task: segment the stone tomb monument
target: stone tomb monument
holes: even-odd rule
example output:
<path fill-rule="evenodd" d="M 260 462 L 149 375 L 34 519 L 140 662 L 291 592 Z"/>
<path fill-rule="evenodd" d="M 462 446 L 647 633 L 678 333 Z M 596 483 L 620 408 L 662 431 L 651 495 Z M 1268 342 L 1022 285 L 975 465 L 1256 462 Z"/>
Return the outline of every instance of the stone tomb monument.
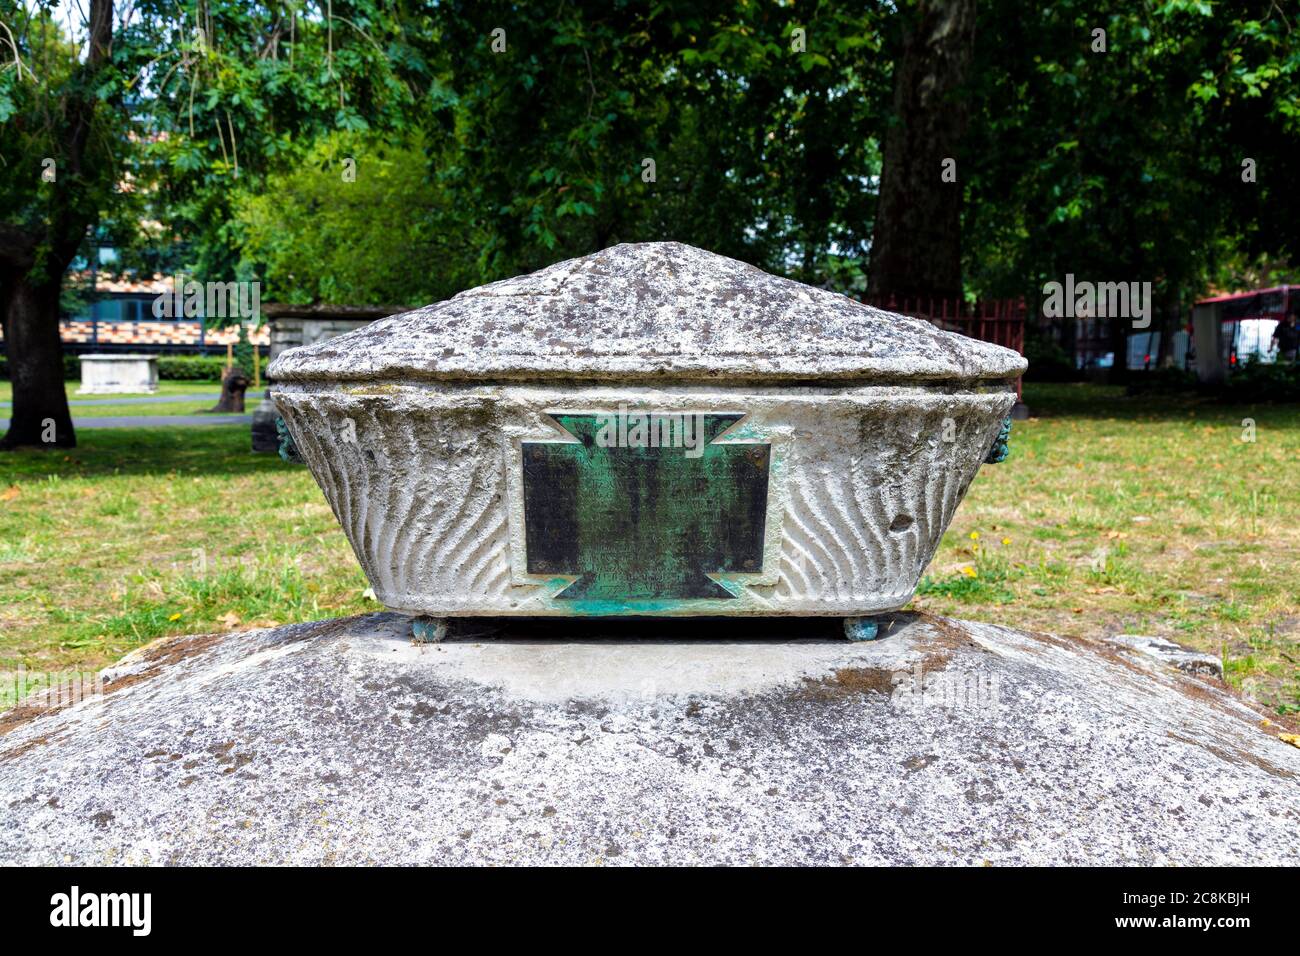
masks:
<path fill-rule="evenodd" d="M 80 359 L 81 367 L 81 385 L 76 394 L 89 395 L 116 394 L 151 394 L 157 392 L 158 382 L 157 355 L 107 353 L 82 355 Z"/>
<path fill-rule="evenodd" d="M 1020 357 L 678 244 L 624 246 L 492 286 L 279 357 L 274 398 L 381 599 L 396 611 L 258 630 L 164 638 L 136 650 L 102 675 L 104 693 L 79 702 L 30 700 L 0 721 L 0 863 L 51 864 L 1179 864 L 1300 864 L 1297 729 L 1241 700 L 1197 662 L 1140 639 L 1066 638 L 900 611 L 981 461 L 1001 456 Z M 454 618 L 456 641 L 412 642 L 411 617 Z M 882 640 L 846 642 L 839 617 L 860 637 L 866 615 L 880 615 Z"/>
<path fill-rule="evenodd" d="M 873 616 L 906 605 L 981 463 L 1002 453 L 1023 358 L 1014 352 L 767 273 L 746 264 L 677 243 L 622 245 L 382 320 L 337 338 L 282 353 L 271 365 L 272 395 L 292 439 L 339 519 L 377 596 L 388 608 L 416 618 L 417 634 L 437 641 L 451 616 L 842 616 L 850 639 L 874 637 Z"/>

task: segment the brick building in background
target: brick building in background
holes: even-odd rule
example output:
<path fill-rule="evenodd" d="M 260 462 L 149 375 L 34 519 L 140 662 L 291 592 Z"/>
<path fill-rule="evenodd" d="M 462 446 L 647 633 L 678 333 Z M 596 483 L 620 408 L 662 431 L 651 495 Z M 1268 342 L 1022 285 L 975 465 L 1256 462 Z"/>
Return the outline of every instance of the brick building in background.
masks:
<path fill-rule="evenodd" d="M 90 352 L 137 351 L 142 349 L 163 353 L 224 353 L 227 345 L 239 342 L 239 332 L 235 325 L 218 328 L 209 327 L 202 319 L 155 317 L 153 306 L 159 295 L 172 295 L 172 286 L 168 277 L 158 276 L 145 280 L 114 279 L 100 275 L 95 284 L 95 300 L 80 314 L 61 319 L 60 330 L 65 352 L 75 354 Z M 264 323 L 260 328 L 249 328 L 249 342 L 265 347 L 270 345 L 270 332 Z M 0 332 L 0 351 L 4 335 Z"/>

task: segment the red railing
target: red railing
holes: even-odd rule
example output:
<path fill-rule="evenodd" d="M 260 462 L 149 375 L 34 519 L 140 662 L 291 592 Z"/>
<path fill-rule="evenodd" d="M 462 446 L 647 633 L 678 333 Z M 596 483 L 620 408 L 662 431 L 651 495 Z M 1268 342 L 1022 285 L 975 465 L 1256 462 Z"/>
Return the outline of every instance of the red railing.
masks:
<path fill-rule="evenodd" d="M 869 297 L 861 300 L 874 307 L 926 320 L 942 329 L 1012 349 L 1023 355 L 1024 349 L 1027 308 L 1024 299 L 989 300 L 971 303 L 961 300 L 927 297 L 906 297 L 900 298 L 890 297 Z M 1017 399 L 1021 400 L 1021 381 L 1017 379 Z"/>

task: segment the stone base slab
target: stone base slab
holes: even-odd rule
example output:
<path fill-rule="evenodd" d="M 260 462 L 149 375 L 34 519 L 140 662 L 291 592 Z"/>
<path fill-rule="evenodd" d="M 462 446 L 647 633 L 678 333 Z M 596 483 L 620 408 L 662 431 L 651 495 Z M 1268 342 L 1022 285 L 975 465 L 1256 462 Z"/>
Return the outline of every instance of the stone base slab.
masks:
<path fill-rule="evenodd" d="M 1279 739 L 1282 728 L 1222 687 L 1102 642 L 1029 634 L 993 625 L 903 614 L 884 620 L 879 641 L 848 643 L 838 621 L 455 621 L 445 644 L 414 645 L 407 617 L 378 614 L 260 631 L 175 638 L 149 644 L 106 673 L 106 695 L 59 709 L 30 706 L 0 718 L 0 862 L 12 864 L 1168 864 L 1300 864 L 1300 751 Z"/>

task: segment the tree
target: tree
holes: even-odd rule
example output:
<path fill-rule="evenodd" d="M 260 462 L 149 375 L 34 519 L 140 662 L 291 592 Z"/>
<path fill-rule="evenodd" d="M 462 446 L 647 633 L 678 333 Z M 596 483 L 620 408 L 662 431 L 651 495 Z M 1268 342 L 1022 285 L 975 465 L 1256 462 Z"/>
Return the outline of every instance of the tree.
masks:
<path fill-rule="evenodd" d="M 1166 346 L 1190 305 L 1227 266 L 1247 257 L 1300 255 L 1300 192 L 1293 188 L 1295 157 L 1300 155 L 1300 45 L 1289 39 L 1296 28 L 1270 0 L 1253 0 L 1230 8 L 1187 0 L 1174 0 L 1150 8 L 1127 3 L 1062 0 L 1028 22 L 1014 0 L 996 0 L 983 6 L 970 85 L 973 113 L 966 146 L 969 191 L 964 220 L 967 282 L 980 294 L 1041 300 L 1043 284 L 1069 274 L 1092 281 L 1151 281 L 1158 310 L 1154 325 Z M 1131 322 L 1111 322 L 1117 377 L 1123 377 Z M 1259 171 L 1256 182 L 1242 182 L 1244 158 L 1253 158 Z"/>
<path fill-rule="evenodd" d="M 962 185 L 956 164 L 968 110 L 965 84 L 974 46 L 976 7 L 974 0 L 913 0 L 899 4 L 897 19 L 899 38 L 895 61 L 893 111 L 885 137 L 884 160 L 870 265 L 870 290 L 873 295 L 962 297 L 961 248 Z"/>
<path fill-rule="evenodd" d="M 0 301 L 16 391 L 8 444 L 40 443 L 52 421 L 55 444 L 73 442 L 58 362 L 57 281 L 89 228 L 125 247 L 149 220 L 154 268 L 164 248 L 196 279 L 265 279 L 284 299 L 424 300 L 625 241 L 682 240 L 827 288 L 862 293 L 868 260 L 872 292 L 885 295 L 1038 295 L 1043 283 L 1069 272 L 1102 280 L 1150 280 L 1172 316 L 1216 274 L 1297 256 L 1300 201 L 1287 176 L 1300 152 L 1300 52 L 1282 4 L 1250 0 L 1230 8 L 1193 0 L 1166 0 L 1153 8 L 1114 0 L 1058 0 L 1027 21 L 1014 0 L 834 0 L 767 5 L 739 0 L 573 0 L 540 17 L 511 0 L 451 0 L 425 5 L 366 0 L 140 0 L 113 26 L 109 0 L 90 5 L 97 44 L 62 36 L 40 0 L 30 16 L 12 0 L 0 0 Z M 1258 182 L 1242 182 L 1242 158 L 1257 160 Z M 55 160 L 56 181 L 39 177 L 42 158 Z M 1096 29 L 1106 29 L 1108 51 L 1092 51 Z M 341 177 L 343 159 L 355 160 L 356 180 Z"/>
<path fill-rule="evenodd" d="M 426 133 L 429 142 L 454 137 L 455 149 L 444 157 L 436 175 L 485 236 L 479 270 L 485 279 L 512 275 L 623 241 L 678 240 L 820 284 L 853 281 L 843 261 L 860 261 L 867 249 L 879 160 L 874 133 L 885 72 L 876 56 L 884 5 L 847 3 L 778 5 L 716 0 L 670 0 L 655 5 L 589 0 L 565 4 L 546 17 L 523 16 L 515 3 L 450 0 L 430 9 L 421 50 L 437 66 Z"/>
<path fill-rule="evenodd" d="M 13 58 L 0 73 L 0 159 L 6 169 L 34 172 L 0 178 L 0 303 L 14 394 L 9 430 L 0 446 L 67 447 L 76 444 L 63 386 L 58 314 L 59 286 L 89 227 L 109 222 L 122 232 L 137 230 L 141 208 L 149 208 L 199 252 L 198 272 L 229 281 L 238 259 L 229 227 L 234 188 L 298 157 L 323 130 L 400 129 L 414 95 L 404 76 L 419 75 L 423 63 L 404 42 L 393 5 L 379 0 L 332 0 L 311 4 L 289 1 L 198 0 L 189 10 L 168 0 L 137 0 L 115 24 L 112 0 L 90 0 L 84 57 L 78 60 L 78 42 L 61 35 L 46 4 L 29 13 L 12 0 L 0 0 L 0 55 Z M 53 159 L 54 179 L 40 178 L 45 158 Z"/>
<path fill-rule="evenodd" d="M 11 174 L 5 177 L 4 208 L 17 214 L 17 221 L 0 221 L 0 314 L 13 385 L 11 423 L 0 448 L 28 445 L 69 447 L 76 443 L 63 382 L 62 348 L 58 323 L 58 304 L 63 277 L 113 184 L 115 168 L 110 140 L 103 128 L 115 102 L 103 90 L 105 75 L 111 70 L 112 0 L 90 0 L 85 59 L 79 65 L 46 14 L 31 18 L 10 4 L 5 18 L 18 26 L 4 28 L 14 60 L 0 102 L 7 130 L 1 155 Z"/>
<path fill-rule="evenodd" d="M 240 271 L 252 271 L 264 281 L 263 298 L 286 303 L 419 305 L 446 298 L 483 281 L 474 264 L 486 237 L 475 228 L 476 219 L 454 204 L 451 194 L 426 168 L 426 157 L 418 142 L 404 146 L 361 134 L 337 133 L 321 138 L 298 165 L 271 173 L 253 189 L 240 190 L 233 203 L 233 235 L 243 258 Z M 412 263 L 429 264 L 431 268 L 412 268 Z M 431 149 L 436 162 L 443 158 Z"/>

